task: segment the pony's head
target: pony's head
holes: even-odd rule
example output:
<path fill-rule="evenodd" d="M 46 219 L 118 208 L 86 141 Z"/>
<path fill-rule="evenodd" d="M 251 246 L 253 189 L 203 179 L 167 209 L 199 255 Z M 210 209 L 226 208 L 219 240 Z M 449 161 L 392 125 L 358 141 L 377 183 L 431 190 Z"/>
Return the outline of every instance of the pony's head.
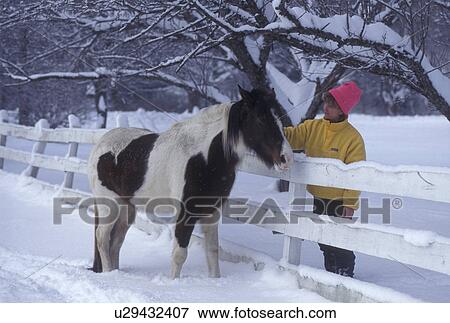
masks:
<path fill-rule="evenodd" d="M 274 167 L 279 170 L 287 170 L 293 159 L 293 153 L 284 135 L 281 123 L 276 117 L 274 113 L 275 107 L 279 104 L 275 98 L 275 94 L 256 89 L 249 92 L 239 87 L 241 100 L 232 105 L 229 112 L 227 129 L 225 137 L 226 145 L 230 153 L 239 145 L 243 145 L 248 150 L 253 152 L 269 167 Z"/>

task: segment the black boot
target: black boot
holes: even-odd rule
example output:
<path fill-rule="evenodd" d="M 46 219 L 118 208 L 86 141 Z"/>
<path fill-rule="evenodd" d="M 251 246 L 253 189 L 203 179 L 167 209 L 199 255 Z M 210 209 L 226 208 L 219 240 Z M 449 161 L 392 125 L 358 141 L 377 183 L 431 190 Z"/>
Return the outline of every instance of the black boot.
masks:
<path fill-rule="evenodd" d="M 324 265 L 325 269 L 329 272 L 336 273 L 336 254 L 334 251 L 332 246 L 325 245 L 323 244 L 319 244 L 320 249 L 323 253 L 324 257 Z"/>
<path fill-rule="evenodd" d="M 340 275 L 348 277 L 353 278 L 354 274 L 353 272 L 353 268 L 347 267 L 341 267 L 336 269 L 336 273 Z"/>
<path fill-rule="evenodd" d="M 337 268 L 336 263 L 336 255 L 332 252 L 326 251 L 328 252 L 324 252 L 324 265 L 325 269 L 329 272 L 336 273 Z"/>
<path fill-rule="evenodd" d="M 352 277 L 352 279 L 354 275 L 355 259 L 355 254 L 351 251 L 343 249 L 340 249 L 336 251 L 336 273 L 343 276 Z"/>

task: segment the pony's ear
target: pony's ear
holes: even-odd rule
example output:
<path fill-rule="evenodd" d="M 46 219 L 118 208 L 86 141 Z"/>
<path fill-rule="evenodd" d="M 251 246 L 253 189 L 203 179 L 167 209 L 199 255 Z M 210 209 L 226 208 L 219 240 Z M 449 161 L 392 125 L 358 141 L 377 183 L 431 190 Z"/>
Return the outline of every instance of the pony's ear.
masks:
<path fill-rule="evenodd" d="M 239 92 L 241 97 L 244 102 L 248 103 L 248 106 L 253 106 L 254 101 L 253 97 L 250 92 L 247 91 L 240 87 L 240 85 L 238 85 Z"/>

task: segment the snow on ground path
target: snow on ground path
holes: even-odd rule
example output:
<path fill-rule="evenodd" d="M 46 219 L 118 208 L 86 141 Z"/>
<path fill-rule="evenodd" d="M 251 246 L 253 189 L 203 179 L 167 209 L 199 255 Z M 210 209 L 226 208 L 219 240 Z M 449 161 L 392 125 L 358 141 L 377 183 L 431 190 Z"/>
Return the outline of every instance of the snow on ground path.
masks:
<path fill-rule="evenodd" d="M 207 268 L 202 247 L 197 241 L 190 246 L 188 260 L 185 266 L 180 280 L 172 280 L 168 278 L 172 242 L 168 230 L 155 240 L 150 236 L 132 226 L 122 249 L 121 270 L 102 274 L 97 274 L 85 269 L 91 264 L 93 237 L 92 227 L 74 215 L 63 216 L 62 225 L 56 225 L 52 223 L 51 191 L 45 191 L 38 183 L 31 183 L 29 179 L 0 171 L 0 193 L 3 201 L 0 205 L 0 215 L 2 223 L 0 227 L 0 302 L 323 302 L 327 300 L 309 291 L 298 289 L 296 279 L 290 274 L 268 266 L 263 270 L 255 272 L 252 265 L 221 262 L 223 279 L 207 279 Z"/>

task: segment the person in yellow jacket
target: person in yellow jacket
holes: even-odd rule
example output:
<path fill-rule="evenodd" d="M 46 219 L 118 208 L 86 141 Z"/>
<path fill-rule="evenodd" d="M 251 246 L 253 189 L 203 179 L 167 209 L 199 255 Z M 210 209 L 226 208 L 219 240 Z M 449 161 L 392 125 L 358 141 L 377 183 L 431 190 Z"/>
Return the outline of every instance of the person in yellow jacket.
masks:
<path fill-rule="evenodd" d="M 324 108 L 324 117 L 320 119 L 308 120 L 294 127 L 284 127 L 285 136 L 294 150 L 303 150 L 308 157 L 334 158 L 340 160 L 346 164 L 366 160 L 366 155 L 364 141 L 361 135 L 348 121 L 348 114 L 359 101 L 362 93 L 354 82 L 347 82 L 323 94 Z M 337 188 L 309 185 L 307 189 L 314 197 L 314 213 L 350 218 L 359 206 L 359 191 Z M 319 244 L 320 248 L 323 251 L 325 270 L 353 278 L 355 262 L 354 252 L 326 245 Z"/>

